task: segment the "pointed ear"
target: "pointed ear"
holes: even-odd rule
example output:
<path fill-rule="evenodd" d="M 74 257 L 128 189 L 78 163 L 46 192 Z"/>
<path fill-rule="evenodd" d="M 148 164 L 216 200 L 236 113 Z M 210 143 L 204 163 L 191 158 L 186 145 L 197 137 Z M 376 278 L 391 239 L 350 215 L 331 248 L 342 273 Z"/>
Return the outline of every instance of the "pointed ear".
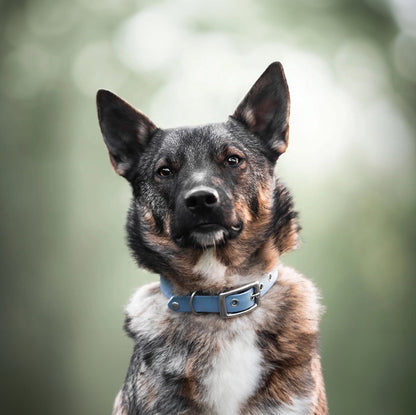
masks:
<path fill-rule="evenodd" d="M 144 149 L 153 133 L 158 129 L 146 116 L 113 93 L 105 90 L 99 90 L 97 93 L 97 106 L 99 123 L 104 140 L 109 152 L 111 162 L 115 171 L 120 175 L 129 178 L 133 166 Z"/>
<path fill-rule="evenodd" d="M 250 131 L 259 137 L 264 143 L 272 161 L 275 162 L 280 155 L 285 152 L 288 145 L 289 121 L 290 99 L 289 92 L 282 65 L 278 62 L 273 62 L 266 70 L 256 82 L 242 101 L 237 108 L 232 117 L 240 122 Z"/>

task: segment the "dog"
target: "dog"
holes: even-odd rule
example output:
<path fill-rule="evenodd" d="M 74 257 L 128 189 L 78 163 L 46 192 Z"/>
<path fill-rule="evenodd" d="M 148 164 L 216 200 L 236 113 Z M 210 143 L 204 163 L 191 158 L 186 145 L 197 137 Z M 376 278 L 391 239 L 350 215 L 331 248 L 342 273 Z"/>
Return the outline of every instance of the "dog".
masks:
<path fill-rule="evenodd" d="M 99 89 L 97 96 L 99 125 L 115 172 L 127 179 L 133 189 L 126 227 L 128 244 L 138 265 L 160 275 L 160 281 L 143 286 L 134 294 L 126 308 L 125 330 L 134 341 L 134 350 L 124 383 L 115 400 L 112 415 L 132 415 L 177 414 L 214 415 L 305 414 L 324 415 L 328 412 L 318 344 L 321 309 L 318 292 L 309 280 L 279 261 L 281 255 L 297 247 L 300 228 L 290 193 L 275 175 L 275 163 L 288 147 L 290 96 L 282 65 L 276 61 L 266 69 L 226 122 L 200 126 L 164 129 L 158 128 L 149 118 L 109 91 Z"/>

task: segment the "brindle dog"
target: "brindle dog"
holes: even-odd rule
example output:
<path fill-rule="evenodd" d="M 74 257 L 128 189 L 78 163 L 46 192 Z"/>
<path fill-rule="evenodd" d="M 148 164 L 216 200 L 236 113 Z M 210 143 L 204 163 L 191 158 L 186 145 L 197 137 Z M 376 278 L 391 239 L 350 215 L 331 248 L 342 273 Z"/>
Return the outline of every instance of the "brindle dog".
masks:
<path fill-rule="evenodd" d="M 318 346 L 318 328 L 321 311 L 317 291 L 311 282 L 295 271 L 278 263 L 280 256 L 296 247 L 299 227 L 290 194 L 274 174 L 275 163 L 288 146 L 289 92 L 281 63 L 273 63 L 264 72 L 226 122 L 195 127 L 160 129 L 146 116 L 112 93 L 104 90 L 98 91 L 97 100 L 99 122 L 114 170 L 130 182 L 133 195 L 127 221 L 128 242 L 133 255 L 140 266 L 161 275 L 161 281 L 139 288 L 127 306 L 125 328 L 135 343 L 127 376 L 114 404 L 113 415 L 149 414 L 248 415 L 328 414 Z"/>

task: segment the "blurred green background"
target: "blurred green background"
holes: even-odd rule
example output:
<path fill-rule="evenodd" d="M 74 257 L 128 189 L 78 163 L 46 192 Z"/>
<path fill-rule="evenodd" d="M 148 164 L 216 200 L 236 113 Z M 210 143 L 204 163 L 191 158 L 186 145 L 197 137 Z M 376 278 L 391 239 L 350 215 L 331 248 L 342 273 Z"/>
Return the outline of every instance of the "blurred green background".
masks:
<path fill-rule="evenodd" d="M 232 0 L 119 1 L 115 0 L 4 0 L 0 2 L 0 53 L 1 221 L 1 335 L 0 339 L 2 414 L 108 414 L 128 367 L 132 344 L 122 332 L 123 306 L 136 287 L 157 277 L 137 269 L 124 243 L 124 219 L 130 196 L 127 183 L 112 172 L 96 121 L 95 92 L 99 87 L 112 90 L 146 113 L 161 127 L 225 120 L 268 64 L 279 59 L 285 68 L 292 96 L 291 145 L 279 162 L 277 171 L 294 194 L 303 227 L 303 247 L 282 259 L 312 279 L 320 288 L 327 311 L 322 322 L 322 356 L 331 414 L 415 414 L 416 361 L 415 356 L 416 181 L 415 170 L 416 92 L 416 2 L 411 0 Z"/>

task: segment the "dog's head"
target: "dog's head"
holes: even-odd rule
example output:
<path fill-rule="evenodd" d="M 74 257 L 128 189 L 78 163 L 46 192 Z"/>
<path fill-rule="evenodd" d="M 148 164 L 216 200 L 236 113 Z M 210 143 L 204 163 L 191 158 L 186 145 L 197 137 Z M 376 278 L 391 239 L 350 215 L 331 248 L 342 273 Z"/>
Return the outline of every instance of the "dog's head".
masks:
<path fill-rule="evenodd" d="M 194 127 L 165 129 L 158 128 L 146 116 L 112 93 L 104 90 L 98 91 L 97 98 L 99 122 L 114 170 L 129 181 L 133 190 L 133 197 L 127 226 L 130 245 L 139 263 L 154 271 L 167 273 L 167 269 L 181 268 L 180 264 L 196 262 L 203 250 L 214 247 L 224 263 L 244 263 L 243 259 L 257 254 L 263 244 L 273 245 L 278 252 L 292 248 L 297 228 L 290 198 L 286 190 L 276 180 L 274 173 L 275 162 L 288 146 L 289 92 L 281 63 L 272 63 L 250 90 L 227 122 Z M 286 226 L 286 240 L 283 244 L 282 231 Z"/>

